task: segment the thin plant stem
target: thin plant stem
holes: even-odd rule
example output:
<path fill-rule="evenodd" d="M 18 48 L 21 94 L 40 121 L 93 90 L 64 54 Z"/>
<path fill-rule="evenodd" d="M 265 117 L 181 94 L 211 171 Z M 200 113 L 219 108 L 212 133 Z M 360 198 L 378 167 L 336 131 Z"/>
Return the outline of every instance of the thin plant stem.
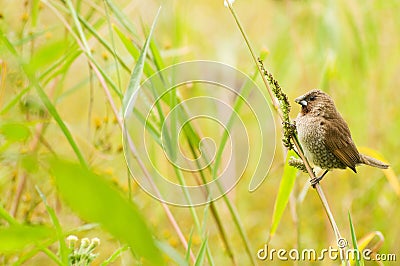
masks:
<path fill-rule="evenodd" d="M 237 25 L 244 39 L 253 59 L 255 64 L 258 65 L 258 69 L 260 73 L 266 89 L 271 98 L 273 106 L 277 111 L 282 122 L 289 122 L 284 120 L 284 118 L 282 110 L 268 83 L 263 66 L 256 57 L 254 51 L 246 34 L 233 8 L 232 4 L 226 1 L 229 9 L 234 18 Z M 316 183 L 315 189 L 320 199 L 331 225 L 335 235 L 337 243 L 344 240 L 341 236 L 339 230 L 329 206 L 328 202 L 320 185 L 321 184 Z M 315 178 L 315 175 L 309 163 L 304 155 L 303 151 L 299 142 L 296 136 L 292 135 L 291 139 L 300 157 L 303 161 L 306 167 L 308 173 L 311 179 Z M 339 246 L 341 253 L 341 257 L 342 261 L 345 260 L 344 253 L 345 255 L 345 247 Z M 345 264 L 350 265 L 348 259 Z"/>
<path fill-rule="evenodd" d="M 215 221 L 221 237 L 227 251 L 228 255 L 232 261 L 233 265 L 236 265 L 236 260 L 235 262 L 234 254 L 230 245 L 220 217 L 217 209 L 214 202 L 210 201 L 208 204 Z M 195 150 L 194 144 L 190 141 L 189 142 L 189 146 L 193 155 L 198 157 L 198 155 Z M 199 173 L 200 173 L 201 180 L 202 184 L 207 184 L 207 181 L 204 173 L 202 169 Z M 197 164 L 199 167 L 199 163 L 197 160 Z M 207 192 L 208 194 L 208 190 L 206 185 Z M 226 195 L 222 196 L 226 198 Z M 198 181 L 199 183 L 200 185 L 200 181 Z M 233 217 L 234 213 L 232 213 Z M 190 139 L 189 136 L 188 139 Z"/>
<path fill-rule="evenodd" d="M 275 98 L 273 93 L 265 76 L 259 64 L 258 65 L 258 60 L 252 48 L 249 40 L 233 8 L 231 3 L 228 2 L 230 1 L 225 1 L 228 3 L 228 7 L 235 20 L 236 23 L 244 39 L 254 61 L 261 75 L 261 77 L 269 95 L 272 102 L 272 104 L 274 108 L 278 113 L 282 120 L 283 117 L 281 109 L 279 107 L 279 103 L 276 98 Z"/>

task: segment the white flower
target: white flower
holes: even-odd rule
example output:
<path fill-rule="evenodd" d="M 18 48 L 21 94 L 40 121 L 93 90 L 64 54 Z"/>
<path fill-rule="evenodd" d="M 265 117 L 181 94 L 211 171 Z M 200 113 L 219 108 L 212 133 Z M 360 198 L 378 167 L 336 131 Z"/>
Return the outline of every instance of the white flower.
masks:
<path fill-rule="evenodd" d="M 83 238 L 81 241 L 81 248 L 86 248 L 90 245 L 90 241 L 89 238 Z"/>
<path fill-rule="evenodd" d="M 91 246 L 92 244 L 95 248 L 96 247 L 100 245 L 100 239 L 96 237 L 91 240 Z"/>
<path fill-rule="evenodd" d="M 67 241 L 76 241 L 74 242 L 78 241 L 78 237 L 74 235 L 70 235 L 67 237 Z"/>
<path fill-rule="evenodd" d="M 224 6 L 226 7 L 231 6 L 234 2 L 236 0 L 224 0 Z"/>
<path fill-rule="evenodd" d="M 74 235 L 69 235 L 66 239 L 68 243 L 68 246 L 72 249 L 74 248 L 75 244 L 78 240 L 78 237 Z"/>

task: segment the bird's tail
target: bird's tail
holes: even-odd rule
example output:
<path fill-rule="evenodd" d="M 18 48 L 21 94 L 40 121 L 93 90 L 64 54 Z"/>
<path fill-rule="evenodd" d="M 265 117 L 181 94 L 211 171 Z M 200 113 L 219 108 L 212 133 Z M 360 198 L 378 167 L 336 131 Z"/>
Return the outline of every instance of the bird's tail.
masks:
<path fill-rule="evenodd" d="M 376 159 L 366 155 L 360 154 L 361 156 L 361 163 L 371 166 L 383 169 L 387 169 L 389 166 L 389 165 L 382 162 Z"/>

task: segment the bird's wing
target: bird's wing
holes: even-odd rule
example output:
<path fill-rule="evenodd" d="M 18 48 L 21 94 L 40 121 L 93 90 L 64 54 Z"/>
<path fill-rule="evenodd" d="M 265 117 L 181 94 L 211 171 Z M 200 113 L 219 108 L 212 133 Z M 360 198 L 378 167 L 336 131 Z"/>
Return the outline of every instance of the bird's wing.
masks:
<path fill-rule="evenodd" d="M 325 144 L 328 149 L 343 163 L 350 168 L 356 173 L 355 165 L 360 162 L 360 156 L 358 151 L 351 137 L 350 131 L 347 125 L 343 119 L 337 119 L 342 121 L 328 120 L 326 121 L 325 130 Z"/>

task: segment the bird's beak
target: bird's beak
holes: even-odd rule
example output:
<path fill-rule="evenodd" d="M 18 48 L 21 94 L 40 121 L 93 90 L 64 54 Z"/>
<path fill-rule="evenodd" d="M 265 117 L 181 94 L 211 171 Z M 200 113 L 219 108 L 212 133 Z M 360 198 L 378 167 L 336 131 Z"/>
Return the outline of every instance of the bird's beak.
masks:
<path fill-rule="evenodd" d="M 302 96 L 297 98 L 296 97 L 295 102 L 303 106 L 307 106 L 308 102 L 307 104 L 307 100 L 306 102 Z"/>

